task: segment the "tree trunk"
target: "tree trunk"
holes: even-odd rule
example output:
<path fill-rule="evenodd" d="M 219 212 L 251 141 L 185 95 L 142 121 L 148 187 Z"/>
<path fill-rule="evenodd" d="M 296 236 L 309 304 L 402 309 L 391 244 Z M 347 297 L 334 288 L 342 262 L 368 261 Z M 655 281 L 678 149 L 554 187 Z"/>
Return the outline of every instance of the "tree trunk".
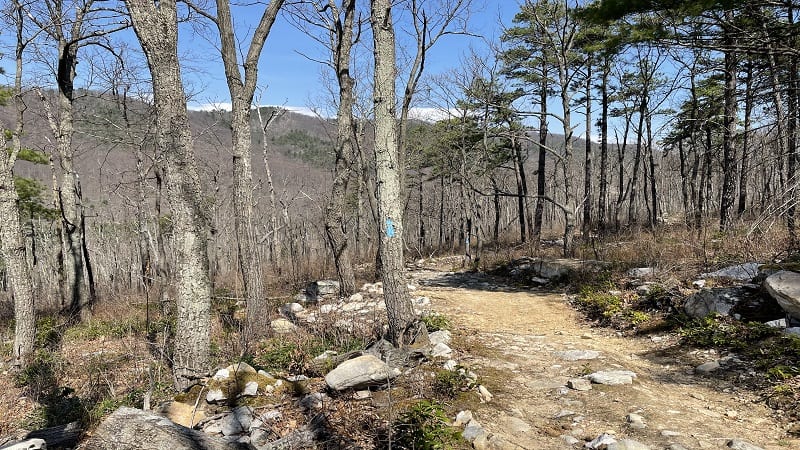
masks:
<path fill-rule="evenodd" d="M 187 116 L 186 103 L 177 51 L 177 16 L 175 0 L 166 0 L 155 3 L 139 0 L 126 0 L 133 27 L 145 53 L 151 74 L 157 122 L 156 141 L 164 156 L 165 183 L 171 208 L 177 267 L 177 312 L 173 370 L 176 388 L 185 389 L 207 373 L 209 368 L 210 320 L 210 303 L 211 293 L 206 245 L 208 222 L 201 199 L 201 192 Z"/>
<path fill-rule="evenodd" d="M 537 165 L 537 200 L 534 217 L 533 232 L 534 245 L 538 248 L 541 241 L 541 234 L 543 221 L 546 190 L 546 162 L 547 150 L 546 150 L 548 130 L 547 91 L 547 81 L 542 81 L 540 86 L 539 97 L 540 108 L 538 137 L 539 149 Z M 547 79 L 547 71 L 543 68 L 544 80 Z"/>
<path fill-rule="evenodd" d="M 608 184 L 608 125 L 609 105 L 608 80 L 610 69 L 610 63 L 607 56 L 604 63 L 601 81 L 601 115 L 600 122 L 601 132 L 600 155 L 600 174 L 598 200 L 598 224 L 601 231 L 605 231 L 607 226 Z"/>
<path fill-rule="evenodd" d="M 586 100 L 585 109 L 585 139 L 586 137 L 585 148 L 584 179 L 583 220 L 583 229 L 584 239 L 588 239 L 588 236 L 593 226 L 592 219 L 592 208 L 593 204 L 592 195 L 592 153 L 591 130 L 592 125 L 591 118 L 592 118 L 591 111 L 591 92 L 592 82 L 591 73 L 593 61 L 590 56 L 587 61 L 587 73 L 585 89 Z"/>
<path fill-rule="evenodd" d="M 351 53 L 355 12 L 355 0 L 346 0 L 344 4 L 344 21 L 342 22 L 338 11 L 334 11 L 336 27 L 330 30 L 332 41 L 337 44 L 333 47 L 334 67 L 339 87 L 339 95 L 337 119 L 337 137 L 335 155 L 334 177 L 331 194 L 331 199 L 325 210 L 325 235 L 333 253 L 335 266 L 340 284 L 340 295 L 347 296 L 355 292 L 356 288 L 350 253 L 346 223 L 344 216 L 347 203 L 348 186 L 352 177 L 352 168 L 355 155 L 355 143 L 356 135 L 353 117 L 354 95 L 354 81 L 350 74 Z"/>
<path fill-rule="evenodd" d="M 375 154 L 377 174 L 378 214 L 381 233 L 380 240 L 380 254 L 382 265 L 382 274 L 389 325 L 389 336 L 393 344 L 400 346 L 409 342 L 406 332 L 415 320 L 408 293 L 405 277 L 403 249 L 403 234 L 401 190 L 400 181 L 403 168 L 400 164 L 397 136 L 397 126 L 395 110 L 395 91 L 396 69 L 394 27 L 392 21 L 392 4 L 390 0 L 371 0 L 371 25 L 373 33 L 375 66 L 373 93 L 375 121 Z"/>
<path fill-rule="evenodd" d="M 18 195 L 15 187 L 13 169 L 17 155 L 21 149 L 20 137 L 23 131 L 23 115 L 25 108 L 22 97 L 22 59 L 23 43 L 22 39 L 23 13 L 18 1 L 14 1 L 14 12 L 17 23 L 16 70 L 14 92 L 14 101 L 16 108 L 16 122 L 14 131 L 11 136 L 12 146 L 8 149 L 6 133 L 0 133 L 0 199 L 0 248 L 6 267 L 6 274 L 13 289 L 15 330 L 13 349 L 14 365 L 24 370 L 28 368 L 33 359 L 36 332 L 35 309 L 31 271 L 27 260 L 24 236 L 20 220 Z"/>
<path fill-rule="evenodd" d="M 736 188 L 736 177 L 737 161 L 735 143 L 737 116 L 736 94 L 737 82 L 737 57 L 732 50 L 726 50 L 724 57 L 725 73 L 724 108 L 723 153 L 722 170 L 723 174 L 720 210 L 720 231 L 729 230 L 733 223 L 733 207 L 735 202 Z M 726 35 L 726 39 L 732 45 L 736 45 L 736 40 Z M 732 21 L 733 13 L 727 10 L 725 18 Z"/>
<path fill-rule="evenodd" d="M 253 222 L 253 206 L 251 109 L 258 76 L 258 64 L 263 47 L 280 8 L 284 0 L 272 0 L 265 9 L 255 30 L 243 63 L 244 77 L 240 71 L 239 54 L 229 4 L 226 0 L 217 0 L 217 25 L 220 37 L 222 58 L 232 103 L 231 118 L 233 166 L 233 188 L 234 224 L 238 249 L 238 261 L 244 287 L 247 306 L 247 336 L 265 330 L 268 306 L 263 286 L 263 276 L 260 259 L 255 251 L 256 245 L 255 226 Z"/>
<path fill-rule="evenodd" d="M 742 144 L 742 154 L 739 181 L 739 194 L 737 212 L 740 217 L 744 214 L 747 206 L 747 179 L 749 175 L 750 138 L 752 121 L 753 97 L 753 64 L 747 64 L 747 72 L 745 80 L 745 99 L 743 129 Z"/>

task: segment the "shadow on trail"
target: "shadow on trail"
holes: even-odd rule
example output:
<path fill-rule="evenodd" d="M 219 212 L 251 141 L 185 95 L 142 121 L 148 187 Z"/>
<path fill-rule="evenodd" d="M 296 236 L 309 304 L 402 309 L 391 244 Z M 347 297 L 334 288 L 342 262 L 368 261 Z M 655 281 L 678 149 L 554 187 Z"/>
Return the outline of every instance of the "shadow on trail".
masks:
<path fill-rule="evenodd" d="M 564 292 L 558 286 L 549 284 L 543 285 L 516 284 L 514 278 L 489 274 L 484 272 L 470 271 L 463 272 L 416 272 L 415 280 L 422 287 L 461 289 L 495 292 L 518 293 L 524 292 L 544 295 Z"/>

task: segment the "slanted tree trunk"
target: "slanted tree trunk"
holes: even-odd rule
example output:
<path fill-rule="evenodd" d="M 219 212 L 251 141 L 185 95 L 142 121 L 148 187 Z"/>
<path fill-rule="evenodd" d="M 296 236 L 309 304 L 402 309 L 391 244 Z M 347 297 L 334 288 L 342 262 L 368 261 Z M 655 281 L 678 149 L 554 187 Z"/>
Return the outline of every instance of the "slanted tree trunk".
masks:
<path fill-rule="evenodd" d="M 403 217 L 400 180 L 403 169 L 398 150 L 395 91 L 396 70 L 394 26 L 392 20 L 392 4 L 390 0 L 371 0 L 371 25 L 373 33 L 375 68 L 373 92 L 375 123 L 375 153 L 377 180 L 378 215 L 381 234 L 379 251 L 382 265 L 382 276 L 389 323 L 389 335 L 394 345 L 402 345 L 408 342 L 404 335 L 415 319 L 408 294 L 405 276 L 403 248 Z"/>
<path fill-rule="evenodd" d="M 186 102 L 177 50 L 177 13 L 175 0 L 165 0 L 155 3 L 145 0 L 126 0 L 134 29 L 147 59 L 151 75 L 157 122 L 156 141 L 164 156 L 164 176 L 172 214 L 177 266 L 177 312 L 173 370 L 176 388 L 181 390 L 190 386 L 196 380 L 205 375 L 209 367 L 210 321 L 210 283 L 208 275 L 208 259 L 206 245 L 208 222 L 201 200 L 201 192 L 187 116 Z"/>

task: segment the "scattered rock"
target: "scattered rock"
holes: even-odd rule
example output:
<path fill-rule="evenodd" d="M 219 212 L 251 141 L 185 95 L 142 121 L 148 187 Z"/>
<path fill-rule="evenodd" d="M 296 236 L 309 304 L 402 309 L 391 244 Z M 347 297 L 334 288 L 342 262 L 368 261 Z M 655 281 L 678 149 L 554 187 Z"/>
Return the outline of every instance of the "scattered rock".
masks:
<path fill-rule="evenodd" d="M 762 448 L 741 440 L 733 439 L 727 442 L 727 447 L 736 450 L 763 450 Z"/>
<path fill-rule="evenodd" d="M 664 437 L 678 437 L 682 435 L 680 432 L 673 431 L 669 430 L 661 430 L 660 434 Z"/>
<path fill-rule="evenodd" d="M 5 450 L 42 450 L 47 449 L 47 445 L 44 439 L 25 439 L 27 440 L 20 441 L 2 446 L 0 449 Z"/>
<path fill-rule="evenodd" d="M 473 442 L 482 435 L 486 435 L 486 432 L 482 426 L 478 421 L 473 418 L 467 424 L 463 432 L 462 433 L 462 437 L 469 442 Z"/>
<path fill-rule="evenodd" d="M 297 326 L 289 320 L 284 318 L 279 318 L 271 321 L 270 326 L 273 331 L 278 334 L 287 334 L 295 332 L 297 330 Z"/>
<path fill-rule="evenodd" d="M 705 287 L 706 283 L 706 280 L 702 279 L 700 279 L 692 282 L 692 286 L 697 289 L 701 289 Z"/>
<path fill-rule="evenodd" d="M 623 439 L 609 445 L 608 444 L 607 450 L 650 450 L 650 447 L 637 441 L 629 439 Z"/>
<path fill-rule="evenodd" d="M 440 330 L 435 332 L 429 333 L 429 337 L 430 343 L 435 345 L 439 343 L 448 344 L 452 341 L 452 336 L 450 331 L 444 330 Z"/>
<path fill-rule="evenodd" d="M 287 303 L 280 307 L 279 310 L 280 314 L 283 316 L 291 319 L 295 317 L 297 313 L 303 312 L 305 308 L 299 303 L 295 302 L 291 303 Z"/>
<path fill-rule="evenodd" d="M 591 381 L 584 378 L 572 378 L 567 381 L 567 387 L 574 390 L 581 391 L 588 391 L 592 389 Z"/>
<path fill-rule="evenodd" d="M 387 381 L 396 377 L 401 373 L 399 369 L 391 367 L 373 355 L 364 355 L 343 362 L 325 376 L 325 380 L 328 386 L 335 390 L 340 391 L 351 388 L 356 389 L 362 389 L 371 386 L 382 385 Z"/>
<path fill-rule="evenodd" d="M 493 398 L 493 396 L 485 386 L 481 385 L 479 385 L 477 389 L 482 403 L 489 403 Z"/>
<path fill-rule="evenodd" d="M 731 266 L 712 272 L 700 274 L 700 278 L 722 278 L 740 281 L 750 281 L 758 275 L 761 264 L 754 262 L 745 263 Z"/>
<path fill-rule="evenodd" d="M 659 269 L 651 267 L 643 267 L 641 268 L 635 268 L 629 269 L 626 273 L 628 277 L 636 278 L 651 277 L 655 275 L 659 272 Z"/>
<path fill-rule="evenodd" d="M 716 313 L 725 316 L 730 315 L 731 310 L 740 300 L 740 288 L 714 288 L 710 289 L 704 289 L 694 294 L 687 298 L 684 307 L 685 312 L 691 317 L 696 318 L 703 318 L 712 313 Z"/>
<path fill-rule="evenodd" d="M 453 426 L 458 427 L 463 426 L 467 424 L 472 420 L 473 416 L 471 410 L 465 410 L 459 412 L 456 416 Z"/>
<path fill-rule="evenodd" d="M 600 356 L 600 352 L 592 350 L 570 350 L 566 351 L 558 351 L 553 353 L 560 358 L 568 361 L 591 360 L 596 359 Z"/>
<path fill-rule="evenodd" d="M 784 319 L 779 319 L 771 321 L 766 322 L 765 325 L 776 328 L 786 328 L 787 326 L 787 321 L 784 317 Z"/>
<path fill-rule="evenodd" d="M 593 440 L 585 444 L 585 448 L 594 450 L 607 449 L 611 445 L 616 443 L 617 441 L 612 435 L 604 433 Z"/>
<path fill-rule="evenodd" d="M 720 369 L 722 367 L 718 361 L 711 361 L 700 365 L 695 368 L 695 373 L 705 375 L 709 374 Z"/>
<path fill-rule="evenodd" d="M 561 435 L 560 437 L 568 446 L 572 447 L 581 442 L 581 441 L 573 436 L 569 435 Z"/>
<path fill-rule="evenodd" d="M 452 359 L 448 359 L 443 365 L 444 370 L 452 371 L 456 370 L 456 369 L 458 365 L 456 361 Z"/>
<path fill-rule="evenodd" d="M 338 281 L 334 280 L 320 280 L 310 283 L 306 288 L 306 293 L 315 301 L 319 301 L 319 297 L 335 295 L 338 294 L 340 286 Z"/>
<path fill-rule="evenodd" d="M 435 358 L 438 357 L 449 357 L 452 353 L 452 349 L 447 345 L 443 343 L 436 343 L 431 350 L 430 355 Z"/>
<path fill-rule="evenodd" d="M 632 371 L 616 370 L 612 370 L 608 371 L 598 371 L 587 376 L 592 383 L 607 385 L 619 385 L 632 384 L 634 378 L 636 378 L 636 374 Z"/>
<path fill-rule="evenodd" d="M 632 429 L 644 429 L 647 427 L 644 421 L 644 418 L 640 415 L 635 413 L 627 414 L 626 421 Z"/>

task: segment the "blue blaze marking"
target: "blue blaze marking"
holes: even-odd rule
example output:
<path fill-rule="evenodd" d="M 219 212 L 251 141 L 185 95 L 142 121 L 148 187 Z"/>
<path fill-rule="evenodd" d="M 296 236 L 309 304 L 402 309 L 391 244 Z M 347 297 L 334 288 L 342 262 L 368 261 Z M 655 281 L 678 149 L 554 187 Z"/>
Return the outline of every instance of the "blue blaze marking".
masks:
<path fill-rule="evenodd" d="M 395 232 L 394 223 L 391 218 L 387 218 L 385 224 L 386 222 L 386 233 L 387 237 L 391 238 L 395 236 Z"/>

